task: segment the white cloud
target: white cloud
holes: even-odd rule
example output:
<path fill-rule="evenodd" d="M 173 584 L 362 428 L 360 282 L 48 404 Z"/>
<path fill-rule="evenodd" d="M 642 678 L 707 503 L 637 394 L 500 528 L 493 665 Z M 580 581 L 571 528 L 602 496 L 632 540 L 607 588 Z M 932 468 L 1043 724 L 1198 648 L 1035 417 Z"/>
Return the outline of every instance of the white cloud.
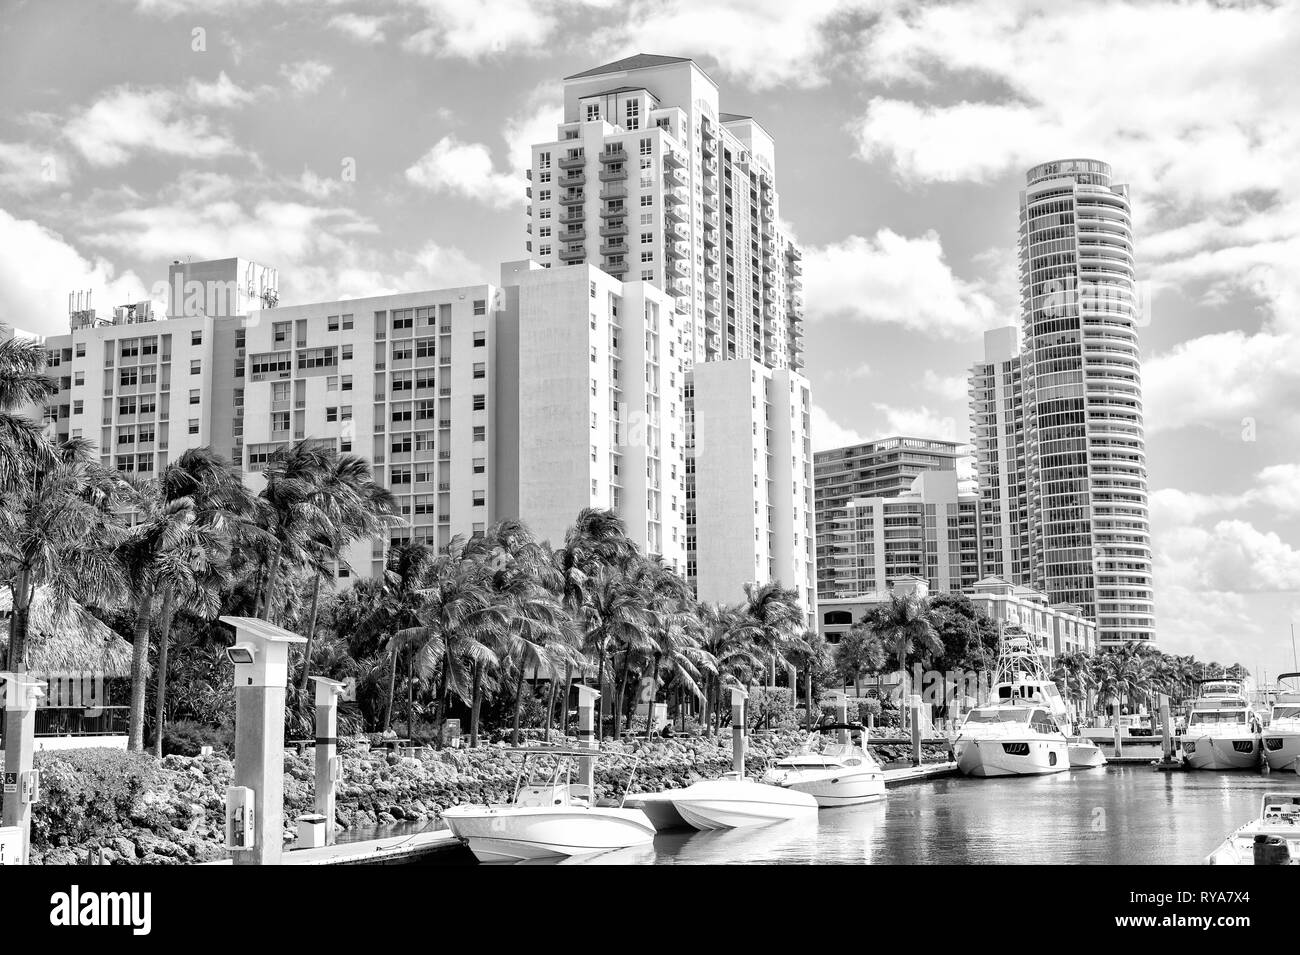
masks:
<path fill-rule="evenodd" d="M 404 172 L 408 181 L 431 191 L 454 195 L 480 202 L 497 209 L 507 209 L 523 206 L 523 179 L 513 174 L 495 172 L 489 148 L 479 143 L 463 143 L 453 136 L 446 136 L 441 139 L 422 157 Z"/>
<path fill-rule="evenodd" d="M 349 12 L 336 15 L 327 22 L 327 26 L 347 35 L 360 42 L 371 44 L 384 42 L 385 36 L 383 28 L 388 18 L 383 16 L 369 16 Z"/>
<path fill-rule="evenodd" d="M 87 290 L 92 292 L 94 306 L 104 314 L 115 305 L 138 301 L 146 296 L 146 286 L 130 271 L 120 273 L 104 258 L 86 258 L 60 235 L 30 220 L 19 219 L 0 209 L 0 249 L 10 250 L 8 254 L 0 255 L 0 316 L 7 323 L 39 335 L 66 333 L 68 295 L 70 291 Z"/>
<path fill-rule="evenodd" d="M 286 79 L 290 87 L 296 94 L 305 95 L 316 92 L 334 72 L 333 67 L 318 60 L 307 60 L 281 66 L 280 75 Z"/>
<path fill-rule="evenodd" d="M 164 89 L 142 89 L 124 85 L 112 89 L 87 108 L 75 112 L 66 125 L 65 137 L 93 166 L 120 166 L 137 153 L 152 152 L 192 159 L 210 159 L 243 153 L 229 135 L 214 128 L 206 116 L 192 112 L 188 103 L 175 92 Z"/>
<path fill-rule="evenodd" d="M 927 390 L 943 398 L 953 401 L 962 401 L 967 397 L 968 389 L 968 380 L 964 375 L 942 376 L 935 373 L 933 369 L 927 367 L 922 378 L 922 386 Z"/>
<path fill-rule="evenodd" d="M 841 425 L 832 419 L 822 406 L 814 404 L 812 408 L 810 426 L 814 451 L 826 450 L 860 443 L 865 440 L 860 433 L 850 428 Z"/>
<path fill-rule="evenodd" d="M 843 315 L 865 322 L 897 325 L 939 337 L 968 338 L 1007 320 L 984 285 L 957 277 L 946 260 L 938 234 L 932 231 L 916 238 L 906 238 L 885 227 L 870 238 L 854 235 L 836 244 L 805 251 L 805 288 L 809 319 L 814 320 Z"/>
<path fill-rule="evenodd" d="M 60 186 L 66 187 L 70 183 L 71 172 L 68 160 L 60 153 L 27 143 L 10 143 L 0 142 L 0 190 L 14 194 L 25 195 Z"/>
<path fill-rule="evenodd" d="M 189 99 L 198 106 L 229 108 L 241 106 L 256 99 L 256 94 L 235 84 L 223 70 L 216 80 L 208 83 L 195 79 L 190 80 L 187 90 Z"/>
<path fill-rule="evenodd" d="M 1231 519 L 1218 522 L 1211 528 L 1188 526 L 1160 529 L 1154 574 L 1163 589 L 1166 575 L 1171 583 L 1180 584 L 1191 590 L 1225 591 L 1239 593 L 1289 591 L 1300 589 L 1300 553 L 1271 531 L 1261 531 L 1249 522 Z"/>
<path fill-rule="evenodd" d="M 872 406 L 881 425 L 878 432 L 881 437 L 896 435 L 931 438 L 963 442 L 967 440 L 964 420 L 960 425 L 955 418 L 943 415 L 925 406 L 917 407 L 899 407 L 884 403 L 874 402 Z"/>
<path fill-rule="evenodd" d="M 507 144 L 509 160 L 513 170 L 525 170 L 531 167 L 531 148 L 533 144 L 556 139 L 557 129 L 563 118 L 563 103 L 557 99 L 551 99 L 548 90 L 545 95 L 535 96 L 529 107 L 522 113 L 508 119 L 502 134 Z"/>
<path fill-rule="evenodd" d="M 548 47 L 559 23 L 556 13 L 559 3 L 534 0 L 412 0 L 411 5 L 420 11 L 427 25 L 408 37 L 402 45 L 409 51 L 439 57 L 457 57 L 474 60 L 492 55 L 536 53 Z"/>
<path fill-rule="evenodd" d="M 1258 507 L 1286 516 L 1300 515 L 1300 464 L 1286 463 L 1265 467 L 1255 476 L 1253 485 L 1238 493 L 1226 494 L 1210 494 L 1163 488 L 1151 493 L 1149 501 L 1153 521 L 1166 526 L 1177 527 L 1193 523 L 1204 517 L 1216 514 L 1227 514 Z"/>

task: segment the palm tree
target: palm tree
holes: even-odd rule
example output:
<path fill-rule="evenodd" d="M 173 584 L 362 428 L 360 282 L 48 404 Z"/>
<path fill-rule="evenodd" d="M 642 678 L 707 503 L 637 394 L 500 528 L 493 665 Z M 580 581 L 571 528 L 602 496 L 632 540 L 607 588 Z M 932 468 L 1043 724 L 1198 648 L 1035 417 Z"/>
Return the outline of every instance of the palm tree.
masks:
<path fill-rule="evenodd" d="M 585 597 L 581 606 L 582 648 L 587 657 L 595 657 L 597 664 L 597 687 L 604 687 L 606 664 L 613 648 L 635 642 L 650 625 L 649 616 L 639 590 L 622 574 L 606 566 L 598 566 L 584 582 Z M 603 737 L 603 720 L 598 730 Z"/>
<path fill-rule="evenodd" d="M 261 523 L 270 538 L 259 612 L 262 619 L 270 621 L 274 617 L 278 583 L 286 567 L 306 566 L 313 547 L 318 547 L 321 540 L 328 539 L 332 531 L 320 491 L 321 483 L 330 470 L 333 451 L 312 440 L 303 440 L 274 452 L 263 473 L 265 484 L 258 501 Z"/>
<path fill-rule="evenodd" d="M 171 625 L 178 606 L 207 619 L 219 613 L 222 592 L 230 580 L 229 566 L 232 546 L 248 542 L 258 531 L 252 522 L 253 500 L 238 470 L 210 448 L 189 449 L 163 471 L 158 480 L 137 486 L 137 492 L 151 498 L 148 510 L 156 514 L 167 513 L 180 524 L 179 532 L 158 556 L 158 579 L 162 590 L 155 698 L 154 757 L 161 758 L 165 722 L 168 656 Z"/>
<path fill-rule="evenodd" d="M 841 679 L 852 680 L 855 686 L 855 696 L 862 697 L 860 679 L 864 673 L 877 673 L 885 664 L 887 654 L 881 638 L 868 621 L 860 620 L 852 626 L 833 649 L 833 658 Z"/>
<path fill-rule="evenodd" d="M 915 594 L 902 594 L 892 593 L 888 602 L 876 608 L 869 617 L 872 628 L 888 644 L 892 645 L 902 676 L 900 710 L 906 713 L 906 701 L 908 694 L 908 657 L 916 651 L 926 657 L 931 653 L 942 651 L 943 645 L 929 617 L 929 609 L 925 600 Z"/>
<path fill-rule="evenodd" d="M 57 391 L 57 382 L 45 375 L 46 351 L 44 345 L 35 340 L 3 336 L 4 325 L 0 323 L 0 492 L 29 476 L 34 469 L 49 467 L 55 463 L 55 449 L 45 437 L 41 423 L 23 412 L 31 406 L 39 407 Z"/>
<path fill-rule="evenodd" d="M 788 659 L 797 669 L 803 671 L 805 696 L 805 730 L 811 731 L 813 724 L 813 685 L 814 671 L 825 668 L 829 661 L 830 655 L 828 645 L 824 637 L 816 629 L 806 629 L 791 647 L 787 654 Z"/>
<path fill-rule="evenodd" d="M 639 589 L 646 606 L 650 625 L 645 646 L 648 653 L 650 680 L 646 734 L 648 739 L 653 731 L 653 712 L 659 688 L 660 665 L 667 659 L 670 672 L 676 675 L 679 683 L 698 694 L 699 665 L 707 665 L 706 654 L 699 649 L 698 626 L 695 622 L 695 603 L 693 595 L 686 581 L 656 558 L 643 561 L 633 579 L 633 586 Z"/>
<path fill-rule="evenodd" d="M 93 463 L 85 442 L 67 442 L 53 449 L 54 463 L 47 467 L 36 461 L 16 468 L 20 479 L 0 493 L 0 579 L 7 581 L 13 595 L 7 667 L 10 672 L 25 672 L 30 605 L 37 587 L 51 587 L 60 606 L 74 600 L 95 605 L 113 605 L 125 587 L 121 571 L 110 552 L 123 533 L 122 525 L 113 512 L 123 487 L 117 477 Z"/>
<path fill-rule="evenodd" d="M 806 618 L 795 589 L 781 587 L 779 583 L 772 582 L 764 584 L 746 583 L 744 587 L 745 596 L 744 607 L 755 628 L 753 636 L 754 642 L 767 659 L 770 686 L 775 685 L 775 668 L 778 661 L 784 663 L 785 650 L 803 630 L 806 624 Z"/>
<path fill-rule="evenodd" d="M 306 693 L 311 667 L 321 581 L 330 563 L 342 562 L 342 552 L 346 546 L 383 529 L 394 514 L 394 499 L 391 492 L 374 483 L 369 463 L 355 455 L 326 452 L 323 469 L 308 497 L 323 520 L 307 549 L 312 581 L 312 593 L 301 677 L 298 688 L 300 698 Z"/>
<path fill-rule="evenodd" d="M 714 669 L 706 685 L 704 723 L 706 735 L 711 735 L 721 724 L 721 698 L 724 685 L 748 685 L 761 663 L 761 652 L 757 645 L 758 629 L 741 604 L 723 604 L 708 602 L 699 605 L 697 612 L 700 618 L 702 647 L 714 661 Z"/>

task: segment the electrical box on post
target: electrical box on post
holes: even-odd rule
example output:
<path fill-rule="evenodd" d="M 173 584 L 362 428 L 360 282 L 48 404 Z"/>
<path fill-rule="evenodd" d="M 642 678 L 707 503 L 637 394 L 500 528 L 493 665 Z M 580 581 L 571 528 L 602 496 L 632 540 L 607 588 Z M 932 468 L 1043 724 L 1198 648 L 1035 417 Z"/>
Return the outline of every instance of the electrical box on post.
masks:
<path fill-rule="evenodd" d="M 329 781 L 336 782 L 342 778 L 342 758 L 338 756 L 333 756 L 329 762 Z"/>
<path fill-rule="evenodd" d="M 40 796 L 40 774 L 38 770 L 32 770 L 21 773 L 20 790 L 20 802 L 32 804 L 39 802 Z"/>
<path fill-rule="evenodd" d="M 254 791 L 248 787 L 231 786 L 227 788 L 226 801 L 226 847 L 232 850 L 247 850 L 255 847 L 254 813 Z"/>

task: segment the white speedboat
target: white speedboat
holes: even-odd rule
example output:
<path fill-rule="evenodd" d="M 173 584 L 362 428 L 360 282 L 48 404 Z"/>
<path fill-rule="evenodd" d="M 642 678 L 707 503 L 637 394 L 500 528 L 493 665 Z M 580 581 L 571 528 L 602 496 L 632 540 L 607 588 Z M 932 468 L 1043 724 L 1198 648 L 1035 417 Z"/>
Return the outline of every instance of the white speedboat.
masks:
<path fill-rule="evenodd" d="M 1104 766 L 1106 762 L 1106 757 L 1098 745 L 1090 739 L 1082 736 L 1068 739 L 1068 746 L 1069 759 L 1071 768 L 1092 768 Z"/>
<path fill-rule="evenodd" d="M 572 782 L 572 770 L 579 759 L 597 759 L 609 754 L 577 750 L 535 748 L 514 750 L 524 756 L 512 803 L 501 805 L 461 805 L 448 808 L 441 813 L 453 835 L 466 844 L 480 862 L 519 862 L 585 856 L 650 844 L 656 829 L 642 810 L 618 806 L 595 806 L 591 785 Z M 529 777 L 530 758 L 546 757 L 554 760 L 554 769 L 540 778 Z"/>
<path fill-rule="evenodd" d="M 1273 792 L 1262 796 L 1260 817 L 1236 829 L 1206 860 L 1210 865 L 1300 865 L 1300 792 Z"/>
<path fill-rule="evenodd" d="M 1272 708 L 1269 722 L 1262 735 L 1263 755 L 1271 771 L 1291 770 L 1300 775 L 1300 672 L 1285 673 L 1278 677 L 1275 701 Z"/>
<path fill-rule="evenodd" d="M 1203 681 L 1197 697 L 1191 704 L 1187 727 L 1180 741 L 1186 763 L 1189 768 L 1205 770 L 1237 770 L 1258 768 L 1260 760 L 1260 721 L 1248 703 L 1239 681 L 1222 679 Z"/>
<path fill-rule="evenodd" d="M 791 820 L 815 818 L 818 807 L 817 800 L 808 793 L 761 783 L 732 772 L 718 779 L 698 782 L 679 790 L 670 791 L 672 802 L 676 810 L 687 823 L 698 830 L 711 830 L 766 826 Z"/>
<path fill-rule="evenodd" d="M 811 742 L 799 750 L 773 764 L 761 779 L 763 783 L 810 794 L 821 808 L 855 805 L 884 798 L 886 794 L 883 770 L 875 759 L 862 747 L 851 742 L 840 741 L 823 745 L 819 752 Z M 838 725 L 822 729 L 840 729 Z"/>

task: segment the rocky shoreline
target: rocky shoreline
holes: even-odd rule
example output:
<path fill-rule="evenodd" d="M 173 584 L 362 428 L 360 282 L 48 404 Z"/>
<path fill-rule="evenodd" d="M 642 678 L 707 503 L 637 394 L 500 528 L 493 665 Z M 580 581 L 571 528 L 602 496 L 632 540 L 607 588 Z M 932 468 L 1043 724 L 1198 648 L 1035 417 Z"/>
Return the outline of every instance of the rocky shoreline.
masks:
<path fill-rule="evenodd" d="M 51 802 L 38 803 L 34 814 L 32 860 L 35 864 L 189 864 L 224 859 L 224 795 L 233 778 L 233 763 L 224 754 L 198 757 L 166 756 L 151 777 L 150 784 L 116 820 L 98 826 L 88 835 L 73 833 L 50 810 Z M 442 809 L 457 804 L 507 801 L 513 793 L 519 761 L 495 745 L 472 750 L 425 751 L 419 756 L 401 756 L 372 750 L 362 741 L 342 741 L 343 777 L 338 786 L 336 820 L 341 830 L 374 828 L 401 822 L 427 822 L 439 818 Z M 716 778 L 731 768 L 731 742 L 724 738 L 629 739 L 602 748 L 638 757 L 632 792 L 650 792 L 682 787 L 702 779 Z M 285 840 L 294 840 L 294 818 L 313 809 L 314 757 L 285 753 Z M 802 732 L 775 732 L 751 737 L 746 771 L 757 775 L 769 762 L 790 752 L 807 738 Z M 600 797 L 618 796 L 628 780 L 628 767 L 620 761 L 605 760 L 597 766 L 597 790 Z M 910 746 L 888 743 L 870 747 L 883 766 L 909 758 Z M 946 746 L 926 746 L 923 756 L 926 762 L 947 759 Z"/>

